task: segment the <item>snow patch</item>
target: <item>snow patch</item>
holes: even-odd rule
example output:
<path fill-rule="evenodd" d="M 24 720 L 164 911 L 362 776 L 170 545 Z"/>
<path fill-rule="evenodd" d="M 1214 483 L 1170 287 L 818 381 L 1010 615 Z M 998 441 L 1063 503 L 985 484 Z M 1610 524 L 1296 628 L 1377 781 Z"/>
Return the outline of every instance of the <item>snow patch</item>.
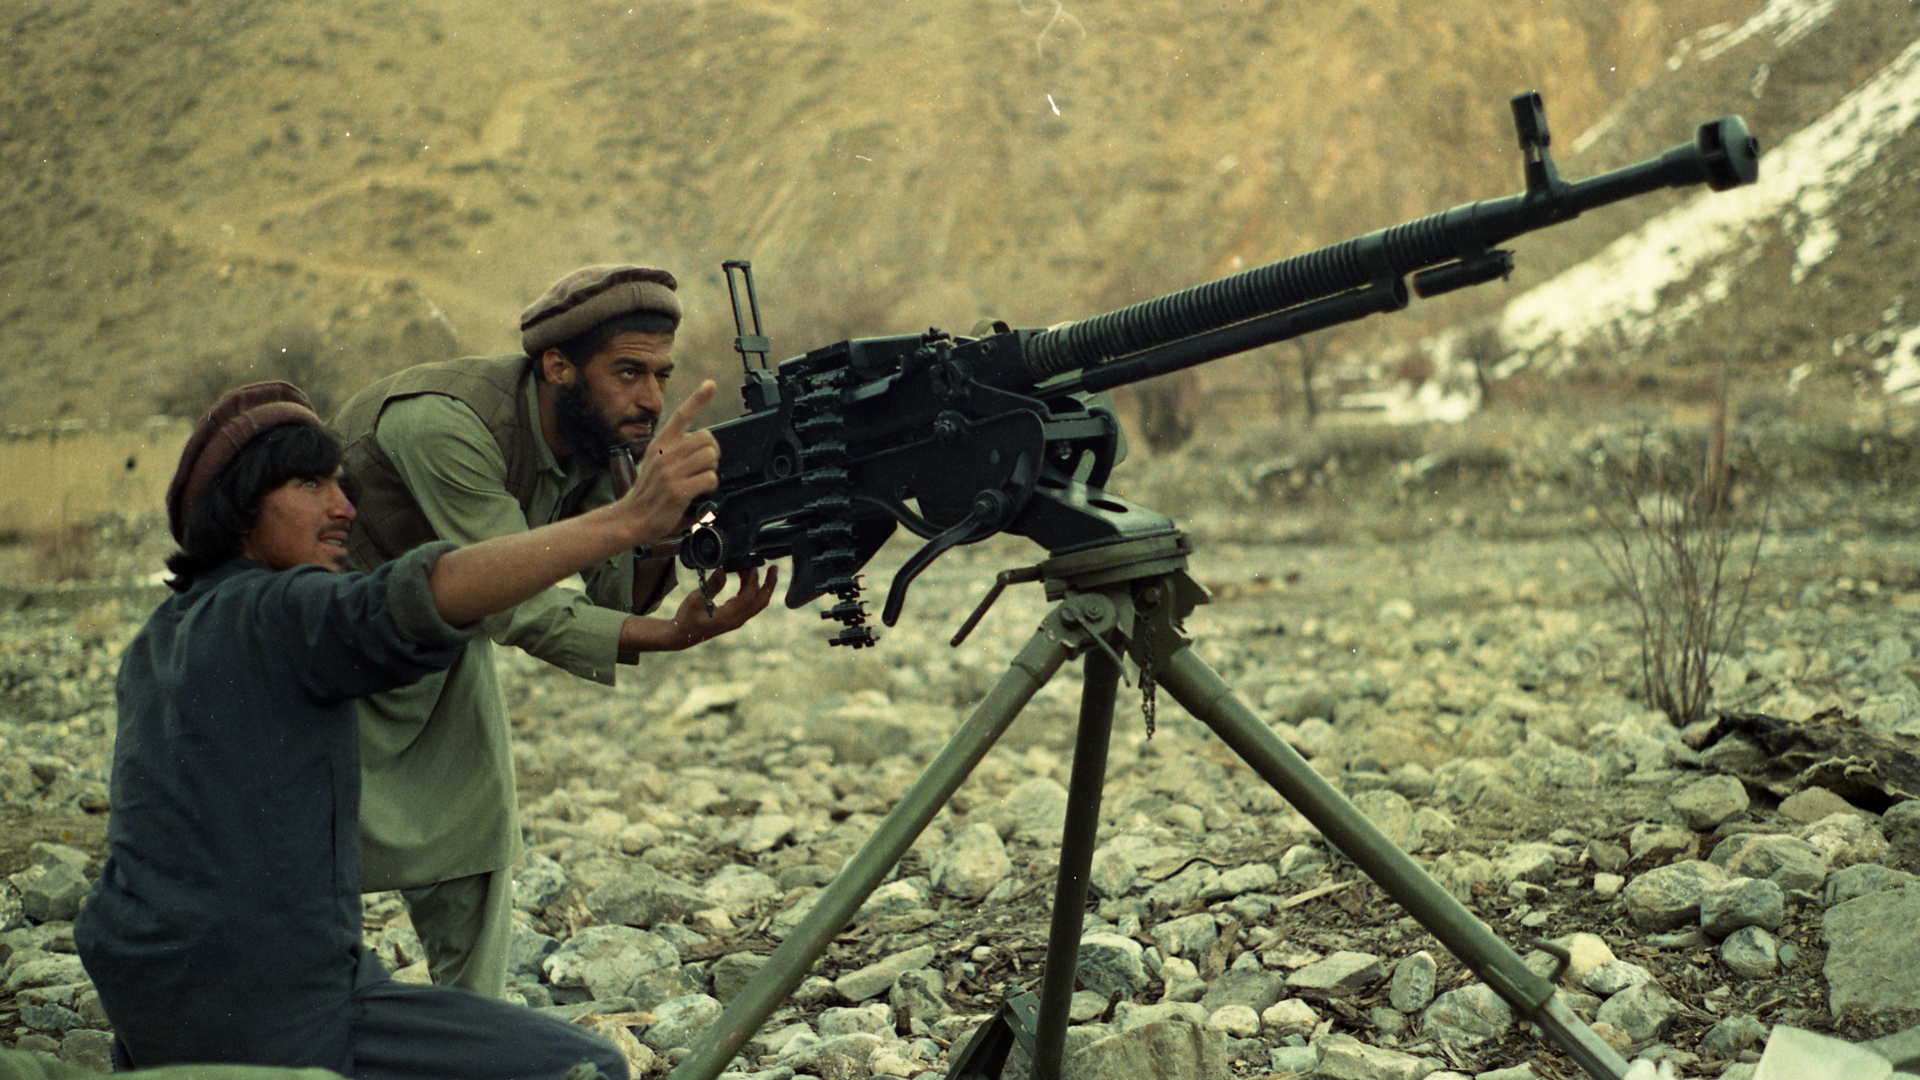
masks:
<path fill-rule="evenodd" d="M 1826 115 L 1763 155 L 1758 183 L 1723 193 L 1704 193 L 1614 242 L 1600 254 L 1520 296 L 1505 308 L 1497 328 L 1510 357 L 1495 370 L 1500 377 L 1532 364 L 1558 369 L 1572 364 L 1574 348 L 1599 336 L 1618 346 L 1638 346 L 1726 294 L 1734 276 L 1757 256 L 1764 227 L 1774 226 L 1795 239 L 1795 282 L 1831 253 L 1839 234 L 1829 215 L 1847 185 L 1874 162 L 1885 145 L 1905 132 L 1920 115 L 1920 40 L 1915 43 Z M 1662 294 L 1700 274 L 1705 277 L 1689 295 L 1663 300 Z M 1805 14 L 1822 5 L 1770 3 L 1766 10 L 1796 8 Z"/>

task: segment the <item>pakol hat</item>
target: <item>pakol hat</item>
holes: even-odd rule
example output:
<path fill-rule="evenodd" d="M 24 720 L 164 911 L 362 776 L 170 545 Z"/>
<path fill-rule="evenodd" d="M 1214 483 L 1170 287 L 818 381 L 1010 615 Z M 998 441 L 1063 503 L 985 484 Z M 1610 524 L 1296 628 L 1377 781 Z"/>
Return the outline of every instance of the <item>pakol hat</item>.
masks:
<path fill-rule="evenodd" d="M 520 323 L 525 353 L 536 358 L 552 347 L 589 330 L 604 320 L 639 311 L 651 311 L 670 316 L 677 325 L 682 316 L 675 276 L 664 270 L 628 264 L 606 264 L 584 267 L 565 275 L 522 313 Z"/>
<path fill-rule="evenodd" d="M 322 426 L 305 393 L 289 383 L 276 381 L 251 384 L 229 392 L 216 401 L 200 419 L 184 448 L 175 474 L 168 487 L 166 501 L 170 531 L 177 542 L 184 543 L 184 526 L 187 510 L 199 499 L 246 444 L 261 433 L 285 424 L 304 424 L 318 428 Z"/>

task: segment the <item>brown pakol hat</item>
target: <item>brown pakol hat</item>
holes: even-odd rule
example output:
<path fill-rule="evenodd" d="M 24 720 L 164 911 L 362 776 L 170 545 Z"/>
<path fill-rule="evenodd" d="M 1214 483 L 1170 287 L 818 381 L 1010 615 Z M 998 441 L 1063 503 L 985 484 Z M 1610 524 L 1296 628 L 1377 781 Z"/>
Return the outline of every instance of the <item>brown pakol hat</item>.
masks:
<path fill-rule="evenodd" d="M 534 357 L 608 319 L 638 311 L 651 311 L 670 316 L 677 325 L 682 316 L 675 276 L 664 270 L 628 264 L 606 264 L 584 267 L 565 275 L 522 313 L 520 322 L 525 353 Z"/>
<path fill-rule="evenodd" d="M 176 541 L 184 544 L 184 521 L 186 513 L 248 442 L 265 431 L 290 423 L 322 427 L 305 393 L 287 382 L 254 383 L 229 392 L 216 401 L 200 419 L 182 451 L 177 470 L 167 490 L 166 503 L 170 530 Z"/>

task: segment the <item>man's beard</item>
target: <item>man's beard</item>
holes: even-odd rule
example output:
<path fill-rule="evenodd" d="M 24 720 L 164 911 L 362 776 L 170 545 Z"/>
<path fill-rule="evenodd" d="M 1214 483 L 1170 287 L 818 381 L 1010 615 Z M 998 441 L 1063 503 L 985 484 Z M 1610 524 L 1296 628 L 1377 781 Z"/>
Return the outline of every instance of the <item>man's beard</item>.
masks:
<path fill-rule="evenodd" d="M 650 441 L 650 435 L 628 443 L 621 438 L 618 429 L 609 423 L 594 409 L 583 384 L 577 381 L 560 387 L 555 403 L 555 416 L 559 435 L 579 460 L 596 469 L 606 469 L 614 448 L 626 444 L 638 456 Z"/>

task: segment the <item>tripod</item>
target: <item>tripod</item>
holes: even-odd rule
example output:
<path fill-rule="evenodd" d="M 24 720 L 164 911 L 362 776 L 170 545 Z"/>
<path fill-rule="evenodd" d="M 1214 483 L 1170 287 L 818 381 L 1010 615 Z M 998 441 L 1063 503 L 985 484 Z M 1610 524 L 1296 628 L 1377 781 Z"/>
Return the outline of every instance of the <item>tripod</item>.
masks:
<path fill-rule="evenodd" d="M 1035 1080 L 1057 1080 L 1060 1071 L 1123 652 L 1134 659 L 1145 686 L 1162 688 L 1217 735 L 1340 850 L 1527 1020 L 1535 1024 L 1597 1080 L 1622 1080 L 1628 1065 L 1557 997 L 1552 982 L 1528 969 L 1518 955 L 1392 842 L 1267 726 L 1191 648 L 1182 626 L 1190 611 L 1209 597 L 1185 571 L 1191 544 L 1183 534 L 1170 530 L 1055 556 L 1029 569 L 1006 571 L 955 640 L 964 637 L 1007 583 L 1041 580 L 1054 606 L 1002 676 L 862 848 L 820 893 L 807 914 L 668 1080 L 713 1080 L 796 986 L 1027 704 L 1070 657 L 1084 655 L 1083 689 L 1044 974 L 1037 1003 L 1029 993 L 1010 999 L 950 1060 L 949 1080 L 995 1080 L 1015 1044 L 1030 1054 Z"/>

